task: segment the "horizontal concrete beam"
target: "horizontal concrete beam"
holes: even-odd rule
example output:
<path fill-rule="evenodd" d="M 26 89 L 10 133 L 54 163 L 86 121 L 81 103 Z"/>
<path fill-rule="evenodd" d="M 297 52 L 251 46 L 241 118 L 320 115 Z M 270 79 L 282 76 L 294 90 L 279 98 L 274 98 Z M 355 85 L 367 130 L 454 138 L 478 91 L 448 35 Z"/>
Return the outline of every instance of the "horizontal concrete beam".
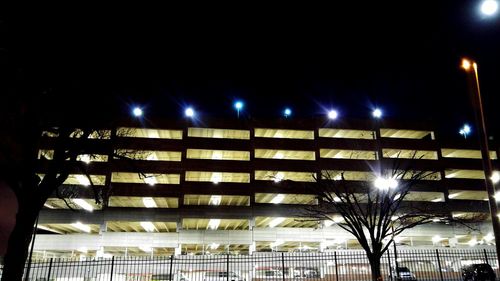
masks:
<path fill-rule="evenodd" d="M 78 221 L 91 224 L 102 224 L 107 221 L 151 221 L 166 222 L 170 221 L 175 222 L 183 218 L 209 218 L 232 219 L 246 219 L 250 220 L 257 216 L 276 217 L 299 217 L 305 215 L 304 205 L 268 204 L 256 204 L 252 206 L 184 206 L 180 208 L 126 208 L 110 207 L 104 210 L 96 210 L 90 213 L 83 211 L 74 211 L 66 209 L 45 209 L 41 211 L 39 219 L 40 224 L 58 223 L 63 224 Z M 459 212 L 488 212 L 487 202 L 480 201 L 453 200 L 447 203 L 439 203 L 423 202 L 419 203 L 419 207 L 428 210 L 449 210 Z"/>

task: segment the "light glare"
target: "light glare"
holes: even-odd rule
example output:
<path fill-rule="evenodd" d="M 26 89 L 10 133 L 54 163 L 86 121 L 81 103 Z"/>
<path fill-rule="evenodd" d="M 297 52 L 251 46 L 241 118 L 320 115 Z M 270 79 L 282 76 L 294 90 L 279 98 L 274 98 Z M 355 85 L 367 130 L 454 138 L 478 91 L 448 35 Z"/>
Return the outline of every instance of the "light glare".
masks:
<path fill-rule="evenodd" d="M 398 182 L 396 179 L 390 178 L 386 178 L 378 177 L 374 182 L 374 186 L 379 189 L 384 190 L 396 188 L 398 187 Z"/>

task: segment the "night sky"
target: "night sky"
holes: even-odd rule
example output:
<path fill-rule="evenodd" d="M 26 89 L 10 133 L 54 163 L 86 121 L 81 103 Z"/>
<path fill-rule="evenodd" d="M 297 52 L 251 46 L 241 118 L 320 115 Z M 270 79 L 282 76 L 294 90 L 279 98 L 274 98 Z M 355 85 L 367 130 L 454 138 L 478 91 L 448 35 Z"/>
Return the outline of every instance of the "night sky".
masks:
<path fill-rule="evenodd" d="M 470 56 L 478 61 L 490 135 L 500 136 L 500 97 L 500 14 L 493 18 L 484 18 L 478 11 L 479 1 L 454 1 L 344 1 L 333 1 L 328 5 L 195 5 L 180 7 L 118 7 L 85 11 L 73 8 L 61 13 L 61 7 L 48 12 L 4 11 L 1 32 L 6 39 L 2 46 L 3 79 L 7 79 L 8 91 L 28 93 L 45 93 L 53 107 L 50 111 L 68 114 L 62 107 L 91 119 L 99 116 L 128 115 L 133 104 L 144 106 L 148 117 L 179 118 L 185 105 L 190 105 L 207 116 L 235 118 L 232 102 L 239 97 L 246 102 L 245 114 L 255 118 L 277 118 L 286 106 L 292 108 L 295 117 L 307 117 L 324 114 L 324 108 L 336 108 L 343 117 L 368 117 L 373 106 L 381 106 L 389 118 L 432 121 L 446 133 L 458 137 L 458 129 L 465 122 L 474 123 L 468 98 L 465 75 L 459 67 L 461 56 Z"/>

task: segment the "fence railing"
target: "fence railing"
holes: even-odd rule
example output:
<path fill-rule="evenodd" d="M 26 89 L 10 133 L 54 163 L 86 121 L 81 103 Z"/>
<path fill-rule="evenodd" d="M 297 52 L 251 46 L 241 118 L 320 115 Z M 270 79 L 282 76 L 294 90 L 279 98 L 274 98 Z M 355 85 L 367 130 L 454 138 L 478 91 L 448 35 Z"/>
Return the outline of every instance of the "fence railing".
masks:
<path fill-rule="evenodd" d="M 107 259 L 89 259 L 85 260 L 59 259 L 52 258 L 47 260 L 33 261 L 30 268 L 29 277 L 24 280 L 43 281 L 149 281 L 155 280 L 186 281 L 253 281 L 270 280 L 277 281 L 298 280 L 318 281 L 371 280 L 370 266 L 364 252 L 359 250 L 339 250 L 330 252 L 316 253 L 255 253 L 251 256 L 241 255 L 190 255 L 155 257 L 114 257 Z M 470 264 L 487 263 L 499 274 L 495 251 L 491 249 L 431 249 L 427 250 L 398 250 L 396 255 L 392 252 L 385 253 L 381 261 L 381 267 L 384 280 L 397 280 L 397 274 L 404 280 L 462 280 L 462 268 Z"/>

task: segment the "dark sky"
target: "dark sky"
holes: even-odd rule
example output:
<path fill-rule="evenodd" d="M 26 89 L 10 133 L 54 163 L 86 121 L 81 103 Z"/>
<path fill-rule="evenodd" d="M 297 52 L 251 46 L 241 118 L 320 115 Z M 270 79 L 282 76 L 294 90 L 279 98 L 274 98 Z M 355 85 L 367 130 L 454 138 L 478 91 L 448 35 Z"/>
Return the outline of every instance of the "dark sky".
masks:
<path fill-rule="evenodd" d="M 473 123 L 464 74 L 459 68 L 460 58 L 465 55 L 475 58 L 478 62 L 490 133 L 499 136 L 500 52 L 500 17 L 486 19 L 478 13 L 479 1 L 454 1 L 344 1 L 333 1 L 328 5 L 213 5 L 174 7 L 118 7 L 85 11 L 73 8 L 62 12 L 61 6 L 49 12 L 3 11 L 2 32 L 6 37 L 2 57 L 15 75 L 7 76 L 33 91 L 45 91 L 58 98 L 57 104 L 66 104 L 75 113 L 88 114 L 91 105 L 93 114 L 129 114 L 129 105 L 138 104 L 146 108 L 148 116 L 176 117 L 181 115 L 183 105 L 190 104 L 208 116 L 235 117 L 231 103 L 238 97 L 246 101 L 246 112 L 253 117 L 270 118 L 278 116 L 285 106 L 292 107 L 295 116 L 306 117 L 323 113 L 322 108 L 336 107 L 344 117 L 367 117 L 373 105 L 380 105 L 389 117 L 409 119 L 431 120 L 452 135 L 465 122 Z"/>

